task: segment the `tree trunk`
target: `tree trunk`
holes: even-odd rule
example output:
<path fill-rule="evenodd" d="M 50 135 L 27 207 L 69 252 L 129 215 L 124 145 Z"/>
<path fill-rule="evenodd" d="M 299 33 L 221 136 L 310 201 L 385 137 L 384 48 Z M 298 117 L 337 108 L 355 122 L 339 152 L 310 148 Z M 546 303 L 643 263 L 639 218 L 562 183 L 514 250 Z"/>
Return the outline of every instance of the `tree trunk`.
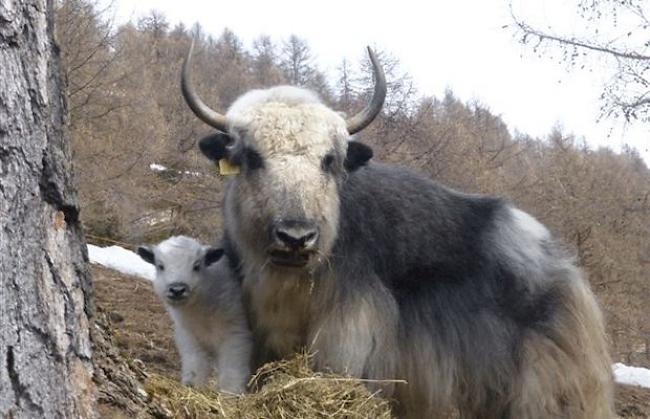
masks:
<path fill-rule="evenodd" d="M 93 312 L 92 296 L 85 244 L 79 221 L 79 209 L 72 181 L 71 152 L 63 130 L 66 111 L 59 74 L 58 49 L 53 40 L 51 0 L 0 0 L 0 418 L 88 418 L 94 416 L 94 390 L 89 331 L 89 319 Z"/>

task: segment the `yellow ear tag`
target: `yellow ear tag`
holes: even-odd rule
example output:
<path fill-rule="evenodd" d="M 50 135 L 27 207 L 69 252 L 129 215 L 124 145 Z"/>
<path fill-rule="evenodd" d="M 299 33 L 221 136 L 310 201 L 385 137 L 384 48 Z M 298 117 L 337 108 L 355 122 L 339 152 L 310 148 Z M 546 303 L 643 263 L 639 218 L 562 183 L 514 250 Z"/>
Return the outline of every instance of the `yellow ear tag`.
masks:
<path fill-rule="evenodd" d="M 224 176 L 238 174 L 240 173 L 240 167 L 238 166 L 233 165 L 226 160 L 227 159 L 220 159 L 218 162 L 218 171 L 220 175 Z"/>

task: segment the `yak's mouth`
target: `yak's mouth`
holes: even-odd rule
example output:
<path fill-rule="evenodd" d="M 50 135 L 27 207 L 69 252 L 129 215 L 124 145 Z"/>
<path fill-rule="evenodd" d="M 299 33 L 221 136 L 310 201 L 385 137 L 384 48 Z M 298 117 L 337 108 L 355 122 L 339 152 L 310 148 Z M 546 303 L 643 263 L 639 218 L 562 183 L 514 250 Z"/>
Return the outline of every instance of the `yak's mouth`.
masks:
<path fill-rule="evenodd" d="M 172 305 L 175 306 L 181 306 L 187 304 L 188 299 L 189 301 L 189 296 L 179 297 L 175 297 L 168 295 L 167 296 L 167 302 Z"/>
<path fill-rule="evenodd" d="M 288 251 L 280 250 L 273 250 L 269 252 L 270 260 L 274 265 L 285 267 L 293 267 L 297 268 L 304 267 L 308 264 L 311 257 L 313 253 L 311 252 Z"/>
<path fill-rule="evenodd" d="M 189 295 L 177 296 L 167 294 L 166 297 L 167 303 L 173 306 L 181 306 L 187 304 L 190 298 L 190 296 Z"/>

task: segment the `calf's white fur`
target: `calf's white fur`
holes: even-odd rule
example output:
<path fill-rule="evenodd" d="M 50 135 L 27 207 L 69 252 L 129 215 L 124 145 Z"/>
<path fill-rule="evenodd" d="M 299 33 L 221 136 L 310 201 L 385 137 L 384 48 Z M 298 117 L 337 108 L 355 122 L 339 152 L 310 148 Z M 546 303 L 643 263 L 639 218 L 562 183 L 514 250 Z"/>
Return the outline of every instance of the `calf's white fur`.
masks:
<path fill-rule="evenodd" d="M 189 237 L 174 236 L 154 246 L 141 246 L 136 250 L 142 258 L 156 267 L 156 276 L 153 284 L 155 291 L 162 301 L 174 323 L 175 340 L 182 364 L 181 380 L 184 384 L 197 386 L 206 385 L 212 373 L 216 369 L 218 390 L 232 393 L 244 393 L 250 374 L 250 359 L 252 347 L 252 340 L 242 303 L 240 284 L 228 265 L 222 249 L 208 247 Z"/>

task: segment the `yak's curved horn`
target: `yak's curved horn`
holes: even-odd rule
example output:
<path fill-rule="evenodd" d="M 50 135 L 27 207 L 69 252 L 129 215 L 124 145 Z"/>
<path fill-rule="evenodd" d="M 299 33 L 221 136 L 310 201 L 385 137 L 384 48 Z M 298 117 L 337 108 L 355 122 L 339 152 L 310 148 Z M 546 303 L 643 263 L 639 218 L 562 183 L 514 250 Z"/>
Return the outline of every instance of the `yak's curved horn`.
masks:
<path fill-rule="evenodd" d="M 181 78 L 181 88 L 184 99 L 195 115 L 204 122 L 222 132 L 227 132 L 227 120 L 225 116 L 211 109 L 203 102 L 194 89 L 191 83 L 191 59 L 194 47 L 194 40 L 192 40 L 188 54 L 183 63 Z"/>
<path fill-rule="evenodd" d="M 348 133 L 351 135 L 360 131 L 369 125 L 381 111 L 385 98 L 387 89 L 384 71 L 379 63 L 373 50 L 368 46 L 368 52 L 373 68 L 375 80 L 375 86 L 372 98 L 368 105 L 360 112 L 346 121 Z"/>

